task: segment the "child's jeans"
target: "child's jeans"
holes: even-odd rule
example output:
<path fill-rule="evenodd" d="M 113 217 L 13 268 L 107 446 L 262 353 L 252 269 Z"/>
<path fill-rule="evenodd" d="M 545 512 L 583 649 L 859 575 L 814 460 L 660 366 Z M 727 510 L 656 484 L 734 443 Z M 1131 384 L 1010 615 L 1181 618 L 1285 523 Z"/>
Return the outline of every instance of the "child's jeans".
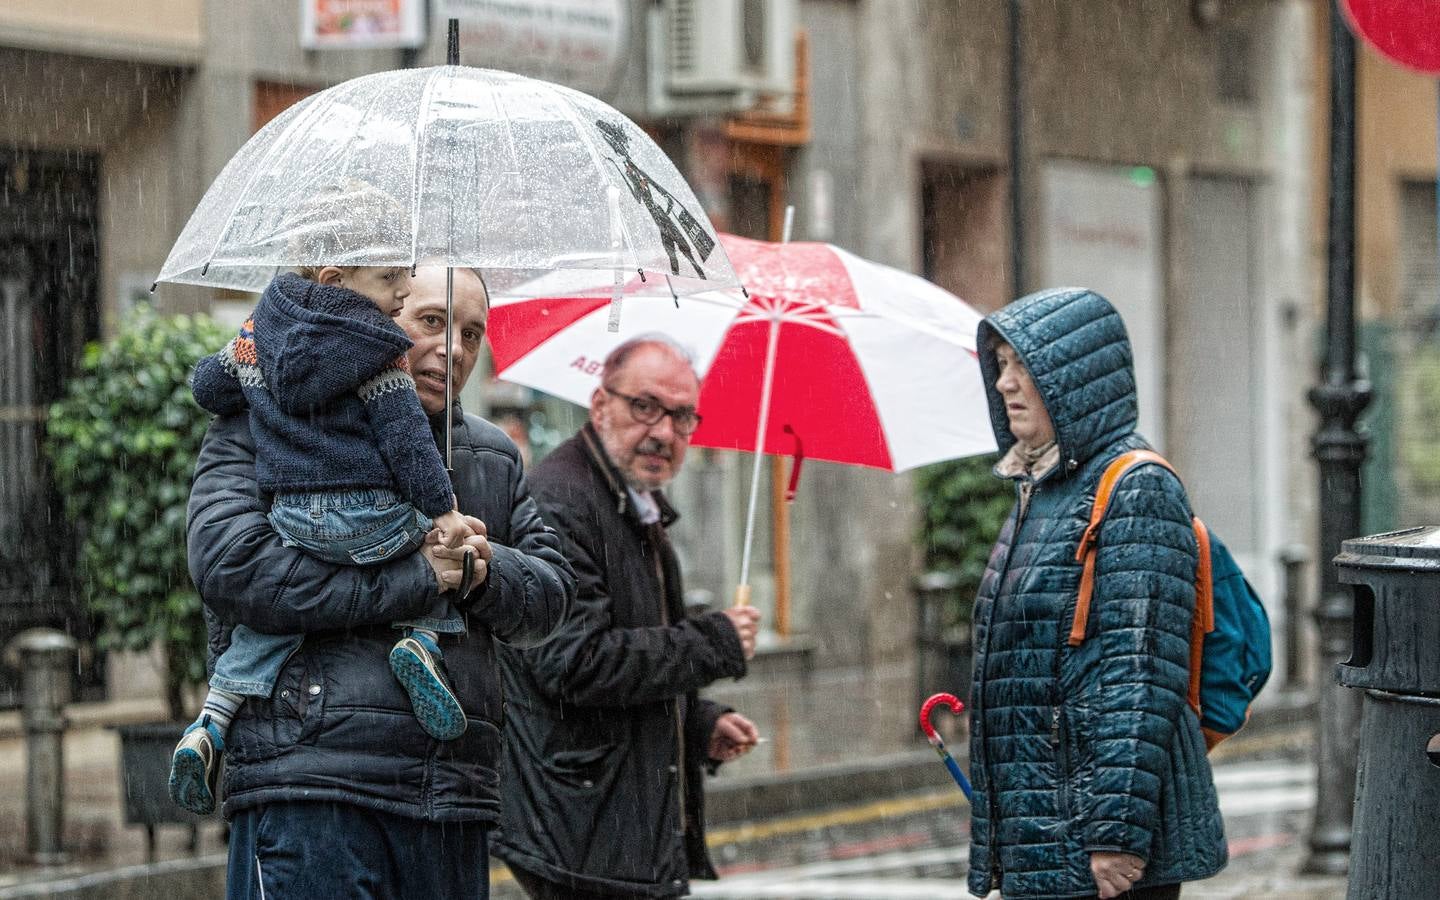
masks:
<path fill-rule="evenodd" d="M 287 546 L 297 546 L 321 560 L 344 565 L 375 565 L 418 550 L 433 522 L 388 488 L 276 495 L 268 519 Z M 240 624 L 234 627 L 229 648 L 217 659 L 210 687 L 246 696 L 269 697 L 284 663 L 303 641 L 303 635 L 277 635 L 260 633 Z M 439 633 L 465 633 L 465 622 L 443 594 L 424 617 L 396 623 L 396 627 L 425 629 Z"/>

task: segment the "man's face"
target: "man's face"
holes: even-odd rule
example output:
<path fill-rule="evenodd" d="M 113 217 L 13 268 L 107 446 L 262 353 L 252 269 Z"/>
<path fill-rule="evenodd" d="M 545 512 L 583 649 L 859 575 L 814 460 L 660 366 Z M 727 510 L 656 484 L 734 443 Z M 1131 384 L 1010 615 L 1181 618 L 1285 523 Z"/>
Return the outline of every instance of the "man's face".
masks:
<path fill-rule="evenodd" d="M 648 345 L 636 349 L 617 372 L 606 372 L 604 383 L 592 396 L 590 418 L 608 455 L 632 488 L 643 491 L 660 489 L 679 473 L 690 438 L 676 431 L 672 415 L 663 415 L 653 424 L 645 424 L 634 417 L 631 400 L 619 395 L 652 400 L 671 410 L 694 409 L 698 399 L 699 383 L 690 365 L 671 350 L 660 345 Z"/>
<path fill-rule="evenodd" d="M 1054 430 L 1052 422 L 1039 391 L 1029 372 L 1009 344 L 1001 342 L 995 350 L 999 373 L 994 386 L 1004 399 L 1010 431 L 1019 442 L 1031 447 L 1039 447 L 1054 438 Z"/>
<path fill-rule="evenodd" d="M 447 355 L 451 357 L 453 394 L 458 395 L 474 368 L 484 339 L 488 317 L 488 299 L 482 284 L 475 274 L 465 269 L 455 269 L 453 280 L 453 344 L 449 349 L 445 345 L 446 321 L 446 274 L 443 268 L 427 267 L 419 269 L 410 284 L 410 294 L 396 321 L 415 344 L 409 353 L 410 367 L 422 405 L 427 414 L 434 415 L 445 409 L 445 375 Z"/>

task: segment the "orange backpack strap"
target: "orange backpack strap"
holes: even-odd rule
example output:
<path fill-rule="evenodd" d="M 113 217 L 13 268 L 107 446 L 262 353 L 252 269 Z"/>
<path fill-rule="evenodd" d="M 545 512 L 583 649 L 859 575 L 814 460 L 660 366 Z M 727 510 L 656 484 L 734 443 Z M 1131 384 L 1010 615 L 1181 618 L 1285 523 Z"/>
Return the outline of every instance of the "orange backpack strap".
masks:
<path fill-rule="evenodd" d="M 1196 578 L 1196 606 L 1192 624 L 1188 702 L 1198 716 L 1201 711 L 1200 696 L 1203 647 L 1205 636 L 1215 629 L 1213 593 L 1213 580 L 1208 529 L 1198 517 L 1191 517 L 1196 540 L 1199 559 Z"/>
<path fill-rule="evenodd" d="M 1173 467 L 1159 454 L 1149 450 L 1133 450 L 1120 455 L 1107 466 L 1101 477 L 1088 524 L 1080 540 L 1075 559 L 1082 564 L 1082 573 L 1075 614 L 1067 642 L 1069 646 L 1079 646 L 1084 640 L 1094 587 L 1096 551 L 1100 528 L 1115 488 L 1121 478 L 1136 466 L 1148 463 L 1158 464 L 1174 473 Z"/>

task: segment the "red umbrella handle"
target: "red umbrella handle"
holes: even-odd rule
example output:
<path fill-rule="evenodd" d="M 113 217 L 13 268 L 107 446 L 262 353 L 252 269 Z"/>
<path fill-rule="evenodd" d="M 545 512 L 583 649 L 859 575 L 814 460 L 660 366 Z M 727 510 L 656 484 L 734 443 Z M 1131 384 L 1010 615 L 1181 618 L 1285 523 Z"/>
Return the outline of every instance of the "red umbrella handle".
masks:
<path fill-rule="evenodd" d="M 786 502 L 793 502 L 797 492 L 801 469 L 805 458 L 803 444 L 799 436 L 790 425 L 786 424 L 783 430 L 794 438 L 795 448 L 793 455 L 793 465 L 785 496 Z"/>
<path fill-rule="evenodd" d="M 954 714 L 959 715 L 964 711 L 965 707 L 962 701 L 950 693 L 938 693 L 928 698 L 921 707 L 919 715 L 921 728 L 929 739 L 933 741 L 939 739 L 934 726 L 930 720 L 933 709 L 938 705 L 944 705 Z"/>

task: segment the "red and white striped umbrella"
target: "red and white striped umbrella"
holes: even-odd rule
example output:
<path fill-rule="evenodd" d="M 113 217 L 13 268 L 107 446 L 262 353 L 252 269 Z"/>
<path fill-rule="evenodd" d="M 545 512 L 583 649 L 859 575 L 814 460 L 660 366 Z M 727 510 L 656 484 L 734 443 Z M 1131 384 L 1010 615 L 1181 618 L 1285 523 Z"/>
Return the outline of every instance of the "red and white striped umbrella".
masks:
<path fill-rule="evenodd" d="M 919 277 L 860 258 L 832 245 L 801 242 L 779 244 L 721 235 L 721 242 L 750 297 L 714 292 L 679 300 L 627 296 L 619 331 L 608 331 L 609 297 L 495 298 L 488 327 L 498 377 L 587 405 L 599 381 L 600 363 L 619 342 L 644 333 L 662 332 L 692 350 L 703 381 L 698 408 L 704 420 L 692 439 L 693 445 L 787 455 L 900 471 L 936 461 L 990 452 L 996 448 L 974 342 L 980 314 L 954 295 Z"/>

